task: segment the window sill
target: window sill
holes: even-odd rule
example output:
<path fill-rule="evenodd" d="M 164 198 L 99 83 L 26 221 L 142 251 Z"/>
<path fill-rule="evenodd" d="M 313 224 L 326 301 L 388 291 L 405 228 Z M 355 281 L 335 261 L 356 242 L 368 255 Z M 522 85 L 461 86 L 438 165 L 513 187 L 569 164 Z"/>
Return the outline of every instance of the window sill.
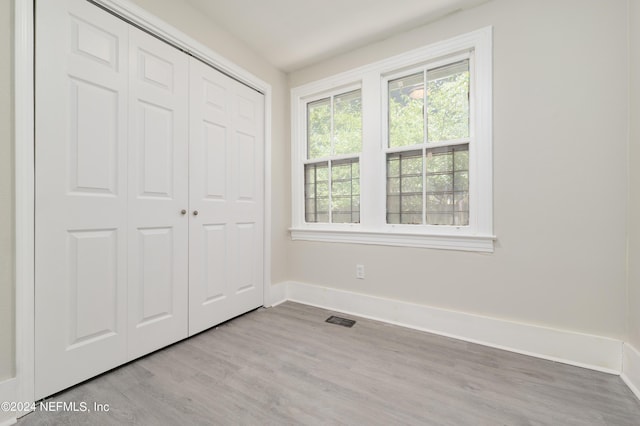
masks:
<path fill-rule="evenodd" d="M 497 237 L 490 235 L 464 235 L 430 234 L 373 231 L 313 229 L 290 228 L 291 240 L 297 240 L 322 242 L 378 245 L 452 250 L 493 253 L 494 249 L 494 241 Z"/>

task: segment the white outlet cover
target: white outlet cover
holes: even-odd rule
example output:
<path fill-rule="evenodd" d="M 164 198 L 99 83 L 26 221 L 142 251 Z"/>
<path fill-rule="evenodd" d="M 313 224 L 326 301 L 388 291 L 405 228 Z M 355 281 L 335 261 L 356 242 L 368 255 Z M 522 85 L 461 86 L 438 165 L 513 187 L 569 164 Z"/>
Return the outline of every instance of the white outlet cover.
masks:
<path fill-rule="evenodd" d="M 364 279 L 365 277 L 365 272 L 364 265 L 356 265 L 356 278 L 359 279 Z"/>

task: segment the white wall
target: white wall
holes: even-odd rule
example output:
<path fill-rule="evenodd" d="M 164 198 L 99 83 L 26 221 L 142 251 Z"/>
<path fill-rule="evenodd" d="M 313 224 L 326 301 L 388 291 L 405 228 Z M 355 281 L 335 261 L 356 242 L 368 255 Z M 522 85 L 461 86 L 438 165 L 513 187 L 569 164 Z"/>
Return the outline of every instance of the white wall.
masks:
<path fill-rule="evenodd" d="M 14 222 L 13 218 L 14 202 L 13 160 L 14 155 L 13 146 L 12 70 L 13 64 L 13 0 L 0 2 L 0 58 L 4 58 L 0 62 L 0 382 L 14 375 L 14 295 Z"/>
<path fill-rule="evenodd" d="M 638 118 L 640 114 L 640 0 L 629 0 L 629 9 L 630 41 L 629 47 L 630 57 L 630 108 L 629 121 L 630 125 L 629 144 L 629 154 L 630 204 L 628 221 L 629 225 L 629 251 L 628 255 L 629 279 L 628 307 L 629 311 L 629 341 L 636 349 L 640 349 L 640 216 L 640 122 Z"/>
<path fill-rule="evenodd" d="M 289 83 L 292 87 L 491 24 L 494 29 L 494 220 L 497 239 L 495 253 L 488 255 L 461 252 L 304 242 L 289 242 L 291 280 L 494 317 L 623 339 L 625 335 L 627 159 L 627 2 L 594 0 L 534 1 L 496 0 L 291 74 Z M 355 280 L 355 263 L 365 264 L 366 280 Z"/>

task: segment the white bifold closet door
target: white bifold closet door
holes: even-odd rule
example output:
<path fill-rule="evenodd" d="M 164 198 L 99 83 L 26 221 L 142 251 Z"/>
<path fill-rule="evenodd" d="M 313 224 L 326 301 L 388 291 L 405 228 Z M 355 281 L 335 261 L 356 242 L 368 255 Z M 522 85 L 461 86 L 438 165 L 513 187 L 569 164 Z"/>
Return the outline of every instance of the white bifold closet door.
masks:
<path fill-rule="evenodd" d="M 190 201 L 191 210 L 189 268 L 190 283 L 189 300 L 189 331 L 191 335 L 262 305 L 263 295 L 264 149 L 264 96 L 191 57 L 190 80 Z"/>
<path fill-rule="evenodd" d="M 36 93 L 35 308 L 35 397 L 39 399 L 107 370 L 127 361 L 127 179 L 129 58 L 127 54 L 129 25 L 83 0 L 62 0 L 37 2 L 36 67 Z"/>
<path fill-rule="evenodd" d="M 188 81 L 189 59 L 187 55 L 148 34 L 131 27 L 129 34 L 129 83 L 128 202 L 128 358 L 132 359 L 186 337 L 188 328 L 188 219 L 187 212 L 189 200 L 188 143 Z"/>
<path fill-rule="evenodd" d="M 38 400 L 124 363 L 263 305 L 263 230 L 264 96 L 84 0 L 38 0 L 36 16 L 36 164 L 35 395 Z"/>

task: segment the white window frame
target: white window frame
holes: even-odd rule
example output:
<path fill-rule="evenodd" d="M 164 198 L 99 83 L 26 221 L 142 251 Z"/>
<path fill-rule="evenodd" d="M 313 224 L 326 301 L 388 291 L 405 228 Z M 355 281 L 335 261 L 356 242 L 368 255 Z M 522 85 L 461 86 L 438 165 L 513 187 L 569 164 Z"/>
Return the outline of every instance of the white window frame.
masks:
<path fill-rule="evenodd" d="M 292 216 L 291 239 L 298 240 L 402 246 L 486 252 L 494 252 L 493 219 L 492 124 L 492 26 L 481 29 L 404 53 L 390 58 L 291 89 L 292 149 Z M 470 102 L 470 205 L 469 226 L 418 225 L 386 224 L 386 154 L 394 150 L 387 147 L 387 84 L 390 79 L 410 74 L 412 70 L 434 67 L 470 58 L 472 88 Z M 304 165 L 306 161 L 306 105 L 311 101 L 358 86 L 362 89 L 362 102 L 363 139 L 360 157 L 360 224 L 305 223 L 304 186 Z M 427 146 L 434 149 L 441 143 Z"/>

